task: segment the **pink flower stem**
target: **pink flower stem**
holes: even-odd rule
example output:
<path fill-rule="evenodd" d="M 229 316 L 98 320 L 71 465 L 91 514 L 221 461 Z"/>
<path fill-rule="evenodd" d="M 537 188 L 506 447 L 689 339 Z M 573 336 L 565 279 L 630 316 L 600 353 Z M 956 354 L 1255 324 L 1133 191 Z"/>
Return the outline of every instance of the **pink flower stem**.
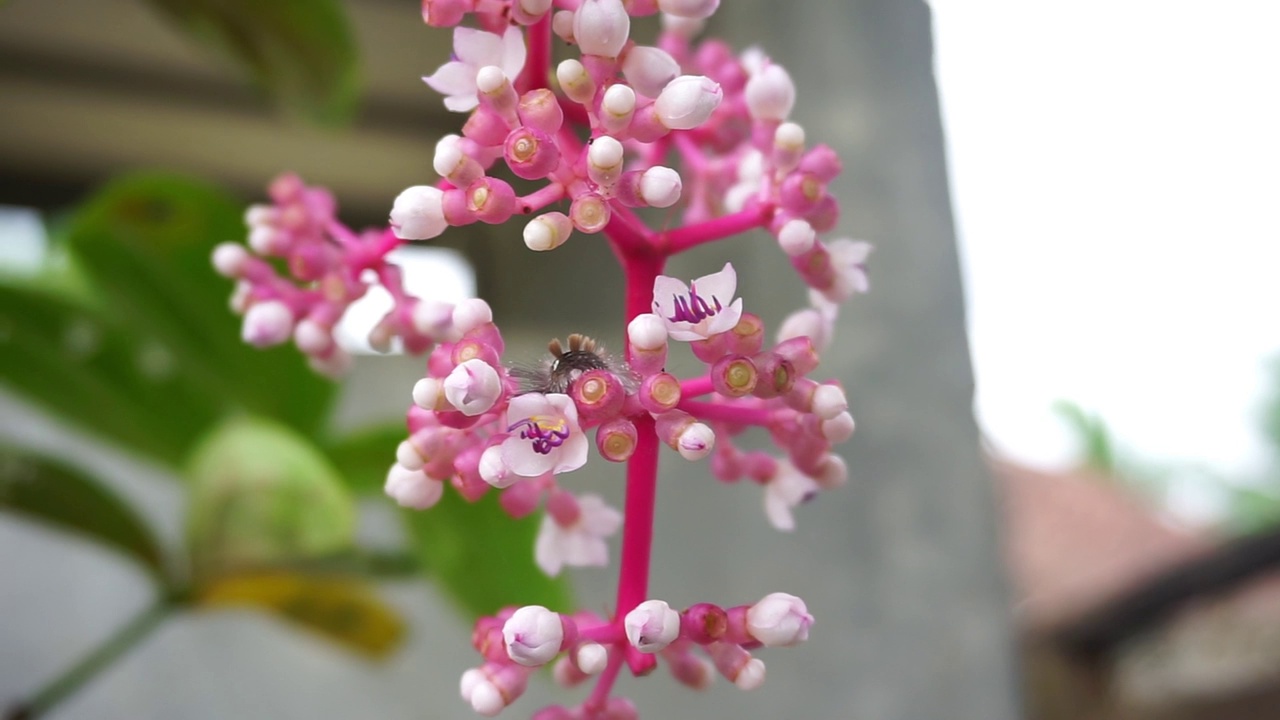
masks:
<path fill-rule="evenodd" d="M 697 174 L 705 173 L 707 163 L 704 155 L 694 142 L 689 133 L 677 131 L 669 135 L 672 139 L 684 163 Z"/>
<path fill-rule="evenodd" d="M 624 661 L 625 654 L 621 648 L 614 648 L 610 654 L 606 667 L 602 673 L 588 698 L 583 702 L 584 706 L 598 712 L 604 709 L 613 684 L 617 677 Z"/>
<path fill-rule="evenodd" d="M 565 194 L 565 187 L 559 182 L 550 182 L 545 186 L 517 199 L 518 211 L 527 214 L 541 209 L 562 199 Z"/>
<path fill-rule="evenodd" d="M 529 28 L 528 35 L 529 50 L 527 62 L 519 84 L 523 92 L 548 87 L 548 80 L 550 72 L 552 35 L 551 28 L 551 19 L 552 13 L 549 12 Z"/>
<path fill-rule="evenodd" d="M 677 404 L 678 408 L 701 420 L 723 422 L 741 425 L 751 425 L 766 426 L 772 421 L 773 411 L 768 409 L 747 407 L 729 403 L 712 403 L 690 400 L 682 400 Z"/>
<path fill-rule="evenodd" d="M 765 226 L 775 213 L 775 207 L 771 204 L 757 204 L 735 213 L 704 222 L 671 230 L 657 235 L 656 244 L 659 251 L 669 256 L 702 245 Z"/>
<path fill-rule="evenodd" d="M 690 398 L 710 394 L 714 389 L 710 376 L 701 376 L 701 377 L 685 379 L 680 382 L 681 392 L 681 398 Z"/>

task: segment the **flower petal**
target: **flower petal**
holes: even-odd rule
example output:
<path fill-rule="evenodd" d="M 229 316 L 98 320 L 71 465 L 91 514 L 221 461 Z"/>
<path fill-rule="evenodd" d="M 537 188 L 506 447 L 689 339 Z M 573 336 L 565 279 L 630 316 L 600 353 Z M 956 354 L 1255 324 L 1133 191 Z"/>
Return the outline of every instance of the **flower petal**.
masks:
<path fill-rule="evenodd" d="M 732 330 L 741 320 L 743 300 L 739 298 L 726 308 L 706 321 L 706 335 L 708 336 Z"/>
<path fill-rule="evenodd" d="M 518 434 L 509 437 L 501 444 L 503 460 L 514 474 L 524 477 L 537 477 L 554 470 L 560 460 L 560 456 L 562 448 L 553 450 L 546 454 L 539 453 L 534 450 L 532 441 L 520 438 Z"/>
<path fill-rule="evenodd" d="M 509 26 L 503 35 L 501 41 L 501 61 L 499 66 L 510 80 L 514 82 L 523 69 L 526 59 L 526 51 L 523 31 L 515 26 Z"/>
<path fill-rule="evenodd" d="M 503 38 L 490 32 L 460 26 L 455 28 L 453 35 L 453 43 L 454 53 L 458 59 L 470 65 L 475 69 L 489 65 L 499 65 L 503 58 Z"/>
<path fill-rule="evenodd" d="M 689 288 L 686 284 L 675 278 L 662 275 L 658 275 L 654 283 L 654 292 L 653 309 L 655 314 L 669 323 L 669 318 L 675 315 L 675 308 L 674 301 L 676 297 L 681 297 L 689 295 Z"/>
<path fill-rule="evenodd" d="M 549 514 L 544 514 L 535 543 L 535 562 L 546 575 L 554 577 L 559 574 L 564 564 L 563 553 L 561 548 L 562 530 Z"/>
<path fill-rule="evenodd" d="M 476 79 L 477 68 L 464 63 L 455 61 L 451 61 L 439 67 L 432 75 L 423 77 L 424 81 L 433 89 L 449 97 L 470 95 L 474 98 L 477 92 Z"/>
<path fill-rule="evenodd" d="M 726 263 L 721 271 L 698 278 L 691 284 L 691 288 L 696 290 L 699 296 L 710 302 L 713 297 L 719 300 L 722 305 L 726 305 L 735 295 L 737 282 L 736 271 L 730 263 Z"/>
<path fill-rule="evenodd" d="M 608 505 L 599 495 L 587 494 L 578 498 L 581 515 L 580 523 L 586 532 L 599 537 L 607 537 L 612 535 L 620 529 L 623 518 L 620 512 Z"/>

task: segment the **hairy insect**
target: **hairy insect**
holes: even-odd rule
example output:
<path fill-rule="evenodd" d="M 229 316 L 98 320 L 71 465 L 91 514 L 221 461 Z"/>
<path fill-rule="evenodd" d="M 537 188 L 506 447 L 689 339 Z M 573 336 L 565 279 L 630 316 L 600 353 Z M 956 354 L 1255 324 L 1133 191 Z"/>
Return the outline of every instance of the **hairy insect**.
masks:
<path fill-rule="evenodd" d="M 574 333 L 567 337 L 567 350 L 558 337 L 548 342 L 548 355 L 536 366 L 518 366 L 511 369 L 511 374 L 520 381 L 520 393 L 567 393 L 574 382 L 584 373 L 590 370 L 604 370 L 612 373 L 620 379 L 629 392 L 634 391 L 637 382 L 634 374 L 625 362 L 613 356 L 597 341 L 585 335 Z"/>

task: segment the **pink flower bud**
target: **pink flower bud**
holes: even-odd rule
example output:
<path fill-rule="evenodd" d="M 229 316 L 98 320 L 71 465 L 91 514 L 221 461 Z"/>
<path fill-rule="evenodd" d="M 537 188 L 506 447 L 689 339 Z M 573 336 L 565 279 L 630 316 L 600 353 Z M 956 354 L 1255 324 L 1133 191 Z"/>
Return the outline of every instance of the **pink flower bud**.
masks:
<path fill-rule="evenodd" d="M 607 460 L 613 462 L 625 462 L 634 453 L 638 440 L 637 430 L 632 422 L 625 418 L 617 418 L 601 425 L 596 431 L 596 444 L 599 454 Z"/>
<path fill-rule="evenodd" d="M 681 390 L 679 382 L 673 375 L 663 372 L 658 372 L 646 377 L 642 382 L 638 392 L 638 398 L 641 405 L 646 411 L 656 414 L 662 414 L 674 409 L 681 399 Z"/>
<path fill-rule="evenodd" d="M 668 52 L 655 47 L 635 45 L 628 50 L 623 59 L 621 68 L 624 76 L 636 92 L 651 98 L 657 98 L 667 84 L 680 75 L 680 65 Z"/>
<path fill-rule="evenodd" d="M 672 80 L 659 95 L 654 104 L 654 110 L 657 117 L 664 126 L 673 130 L 686 130 L 696 128 L 705 122 L 720 104 L 723 94 L 720 85 L 707 77 L 684 75 Z"/>
<path fill-rule="evenodd" d="M 499 224 L 507 221 L 516 211 L 515 193 L 510 184 L 496 178 L 482 177 L 467 188 L 468 207 L 480 221 L 490 224 Z"/>
<path fill-rule="evenodd" d="M 503 384 L 496 370 L 487 362 L 478 358 L 472 358 L 458 365 L 443 382 L 444 394 L 451 405 L 467 416 L 477 416 L 491 409 L 503 393 Z"/>
<path fill-rule="evenodd" d="M 443 483 L 430 478 L 420 469 L 409 469 L 397 463 L 392 465 L 388 473 L 384 487 L 385 493 L 403 507 L 424 510 L 433 506 L 441 499 L 443 492 Z"/>
<path fill-rule="evenodd" d="M 593 139 L 587 150 L 587 169 L 588 175 L 593 182 L 602 187 L 609 187 L 613 185 L 621 174 L 624 157 L 624 151 L 621 143 L 614 138 L 607 135 L 603 135 Z"/>
<path fill-rule="evenodd" d="M 729 332 L 720 332 L 710 335 L 704 339 L 691 341 L 689 345 L 695 356 L 704 363 L 713 363 L 729 351 Z"/>
<path fill-rule="evenodd" d="M 390 215 L 390 226 L 398 238 L 409 240 L 420 240 L 433 238 L 441 234 L 447 227 L 443 211 L 443 191 L 430 186 L 413 186 L 400 193 L 395 200 Z"/>
<path fill-rule="evenodd" d="M 575 13 L 573 30 L 575 39 L 584 55 L 594 55 L 613 58 L 619 55 L 628 39 L 630 28 L 630 17 L 620 0 L 583 0 Z"/>
<path fill-rule="evenodd" d="M 711 16 L 719 6 L 721 0 L 658 0 L 657 4 L 661 11 L 669 15 L 683 18 L 704 19 Z"/>
<path fill-rule="evenodd" d="M 526 127 L 521 127 L 512 131 L 507 137 L 504 144 L 504 159 L 514 174 L 518 177 L 529 180 L 545 178 L 558 166 L 561 157 L 559 149 L 553 140 L 544 132 Z"/>
<path fill-rule="evenodd" d="M 513 518 L 517 519 L 528 516 L 537 509 L 541 496 L 541 492 L 536 483 L 526 483 L 516 482 L 504 489 L 499 498 L 499 503 L 507 514 Z M 519 476 L 514 476 L 515 480 L 519 480 Z M 485 458 L 482 453 L 482 463 Z"/>
<path fill-rule="evenodd" d="M 641 603 L 624 617 L 624 629 L 629 642 L 634 648 L 644 653 L 655 653 L 666 647 L 679 636 L 681 623 L 680 615 L 665 602 L 660 600 L 649 600 Z"/>
<path fill-rule="evenodd" d="M 241 276 L 250 258 L 247 250 L 241 244 L 232 242 L 224 242 L 215 247 L 212 259 L 213 266 L 220 275 L 230 278 L 237 278 Z"/>
<path fill-rule="evenodd" d="M 753 392 L 756 397 L 767 399 L 783 396 L 791 391 L 798 376 L 793 365 L 781 355 L 773 352 L 759 353 L 752 358 L 758 374 L 758 380 Z"/>
<path fill-rule="evenodd" d="M 710 372 L 713 388 L 722 395 L 733 398 L 743 397 L 752 393 L 758 381 L 757 369 L 749 358 L 742 355 L 726 355 L 716 362 L 712 367 Z"/>
<path fill-rule="evenodd" d="M 543 132 L 549 135 L 553 134 L 561 128 L 564 119 L 563 112 L 553 91 L 546 88 L 539 88 L 530 91 L 521 96 L 517 111 L 520 122 L 525 127 Z"/>
<path fill-rule="evenodd" d="M 556 69 L 556 76 L 561 88 L 569 99 L 580 104 L 586 104 L 592 101 L 595 91 L 595 84 L 580 61 L 573 59 L 568 59 L 561 62 Z"/>
<path fill-rule="evenodd" d="M 292 336 L 294 322 L 293 313 L 285 303 L 275 300 L 268 300 L 252 304 L 244 315 L 242 327 L 242 340 L 257 347 L 266 347 L 283 343 Z"/>
<path fill-rule="evenodd" d="M 484 173 L 482 166 L 462 149 L 462 138 L 454 133 L 443 137 L 436 144 L 433 162 L 433 169 L 442 177 L 446 179 L 456 187 L 465 187 L 481 177 Z"/>
<path fill-rule="evenodd" d="M 503 635 L 508 655 L 514 662 L 527 667 L 537 667 L 549 662 L 560 652 L 565 636 L 561 615 L 541 606 L 534 605 L 519 608 L 506 622 L 503 627 Z"/>
<path fill-rule="evenodd" d="M 488 662 L 480 668 L 466 671 L 463 675 L 460 684 L 460 688 L 463 699 L 471 705 L 474 711 L 483 716 L 492 717 L 500 713 L 504 708 L 517 700 L 526 691 L 529 669 L 519 666 Z"/>
<path fill-rule="evenodd" d="M 626 392 L 620 379 L 611 372 L 599 369 L 593 369 L 584 373 L 572 382 L 569 393 L 577 407 L 580 421 L 597 421 L 612 417 L 621 410 L 626 396 Z"/>
<path fill-rule="evenodd" d="M 529 249 L 536 251 L 546 251 L 555 249 L 564 243 L 572 233 L 573 227 L 572 221 L 565 214 L 558 212 L 550 212 L 542 215 L 529 222 L 525 227 L 523 233 L 524 242 Z"/>
<path fill-rule="evenodd" d="M 485 104 L 469 116 L 462 129 L 463 136 L 482 147 L 489 147 L 500 146 L 512 128 L 512 123 Z"/>
<path fill-rule="evenodd" d="M 467 9 L 468 3 L 464 0 L 422 0 L 422 16 L 425 24 L 435 27 L 452 27 L 457 25 L 462 19 Z"/>
<path fill-rule="evenodd" d="M 826 194 L 826 185 L 814 175 L 809 173 L 791 173 L 784 181 L 779 192 L 780 206 L 789 213 L 796 214 L 806 214 L 815 209 Z"/>
<path fill-rule="evenodd" d="M 759 316 L 752 313 L 744 312 L 739 319 L 738 323 L 730 332 L 726 334 L 727 348 L 730 352 L 745 355 L 753 355 L 759 352 L 763 345 L 764 325 Z"/>
<path fill-rule="evenodd" d="M 723 676 L 742 690 L 752 690 L 763 684 L 765 677 L 765 668 L 764 663 L 739 646 L 726 643 L 714 643 L 706 648 L 717 669 Z"/>
<path fill-rule="evenodd" d="M 796 256 L 809 251 L 813 246 L 816 237 L 816 233 L 810 224 L 802 219 L 793 219 L 786 222 L 777 232 L 777 238 L 780 246 L 787 255 Z"/>
<path fill-rule="evenodd" d="M 748 109 L 753 118 L 759 120 L 780 122 L 786 119 L 794 106 L 796 93 L 794 84 L 790 76 L 782 66 L 770 63 L 751 76 L 745 87 L 745 97 Z"/>
<path fill-rule="evenodd" d="M 602 231 L 609 222 L 611 215 L 611 211 L 606 200 L 596 193 L 585 193 L 575 198 L 571 204 L 569 216 L 575 228 L 586 234 L 592 234 Z"/>
<path fill-rule="evenodd" d="M 305 354 L 318 356 L 326 354 L 333 346 L 334 342 L 331 329 L 325 327 L 314 320 L 307 318 L 298 323 L 293 332 L 293 340 L 298 349 Z"/>
<path fill-rule="evenodd" d="M 473 359 L 479 359 L 496 368 L 500 363 L 498 349 L 481 339 L 475 338 L 468 335 L 453 345 L 451 359 L 455 366 L 461 365 Z"/>
<path fill-rule="evenodd" d="M 695 644 L 705 645 L 723 639 L 728 630 L 728 615 L 724 609 L 711 603 L 699 603 L 692 606 L 682 614 L 682 635 Z"/>
<path fill-rule="evenodd" d="M 820 421 L 820 431 L 825 439 L 835 445 L 842 444 L 851 438 L 855 430 L 855 422 L 850 413 L 846 411 L 838 414 L 832 418 Z"/>
<path fill-rule="evenodd" d="M 809 336 L 805 335 L 788 339 L 781 342 L 774 348 L 774 352 L 786 359 L 793 365 L 797 374 L 806 375 L 816 369 L 819 363 L 819 357 Z"/>
<path fill-rule="evenodd" d="M 767 647 L 781 647 L 797 645 L 807 640 L 813 619 L 802 599 L 786 593 L 777 592 L 768 595 L 750 608 L 747 613 L 747 628 L 751 636 Z"/>
<path fill-rule="evenodd" d="M 804 155 L 798 168 L 800 172 L 813 174 L 822 182 L 829 182 L 839 175 L 842 169 L 842 163 L 837 153 L 831 147 L 821 144 L 814 147 Z"/>
<path fill-rule="evenodd" d="M 714 679 L 714 667 L 710 661 L 688 652 L 684 652 L 668 658 L 668 666 L 673 677 L 679 682 L 696 690 L 702 690 L 708 688 Z"/>
<path fill-rule="evenodd" d="M 599 720 L 638 720 L 639 716 L 638 711 L 634 705 L 629 699 L 621 697 L 610 697 L 606 703 L 604 711 L 599 717 Z"/>

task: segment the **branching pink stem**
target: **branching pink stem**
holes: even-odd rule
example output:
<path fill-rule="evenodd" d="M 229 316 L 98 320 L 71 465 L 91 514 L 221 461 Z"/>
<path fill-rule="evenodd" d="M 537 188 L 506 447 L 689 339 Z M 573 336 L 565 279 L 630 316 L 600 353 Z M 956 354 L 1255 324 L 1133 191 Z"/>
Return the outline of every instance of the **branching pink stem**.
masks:
<path fill-rule="evenodd" d="M 562 199 L 565 195 L 565 188 L 561 183 L 551 182 L 545 186 L 518 199 L 518 206 L 521 213 L 529 213 L 539 210 Z"/>
<path fill-rule="evenodd" d="M 530 27 L 528 33 L 528 41 L 529 53 L 524 73 L 520 79 L 522 92 L 548 87 L 548 82 L 551 69 L 551 13 L 547 13 L 543 18 L 539 20 Z"/>
<path fill-rule="evenodd" d="M 674 229 L 658 234 L 655 240 L 658 251 L 668 256 L 702 245 L 765 226 L 773 216 L 776 208 L 771 204 L 756 204 L 736 213 L 693 225 Z"/>
<path fill-rule="evenodd" d="M 680 381 L 681 393 L 681 398 L 690 398 L 709 394 L 714 391 L 710 376 L 701 376 Z"/>
<path fill-rule="evenodd" d="M 748 407 L 727 403 L 713 403 L 691 400 L 682 400 L 677 404 L 678 408 L 701 420 L 732 423 L 742 425 L 751 425 L 766 426 L 773 420 L 773 411 L 765 409 Z"/>

